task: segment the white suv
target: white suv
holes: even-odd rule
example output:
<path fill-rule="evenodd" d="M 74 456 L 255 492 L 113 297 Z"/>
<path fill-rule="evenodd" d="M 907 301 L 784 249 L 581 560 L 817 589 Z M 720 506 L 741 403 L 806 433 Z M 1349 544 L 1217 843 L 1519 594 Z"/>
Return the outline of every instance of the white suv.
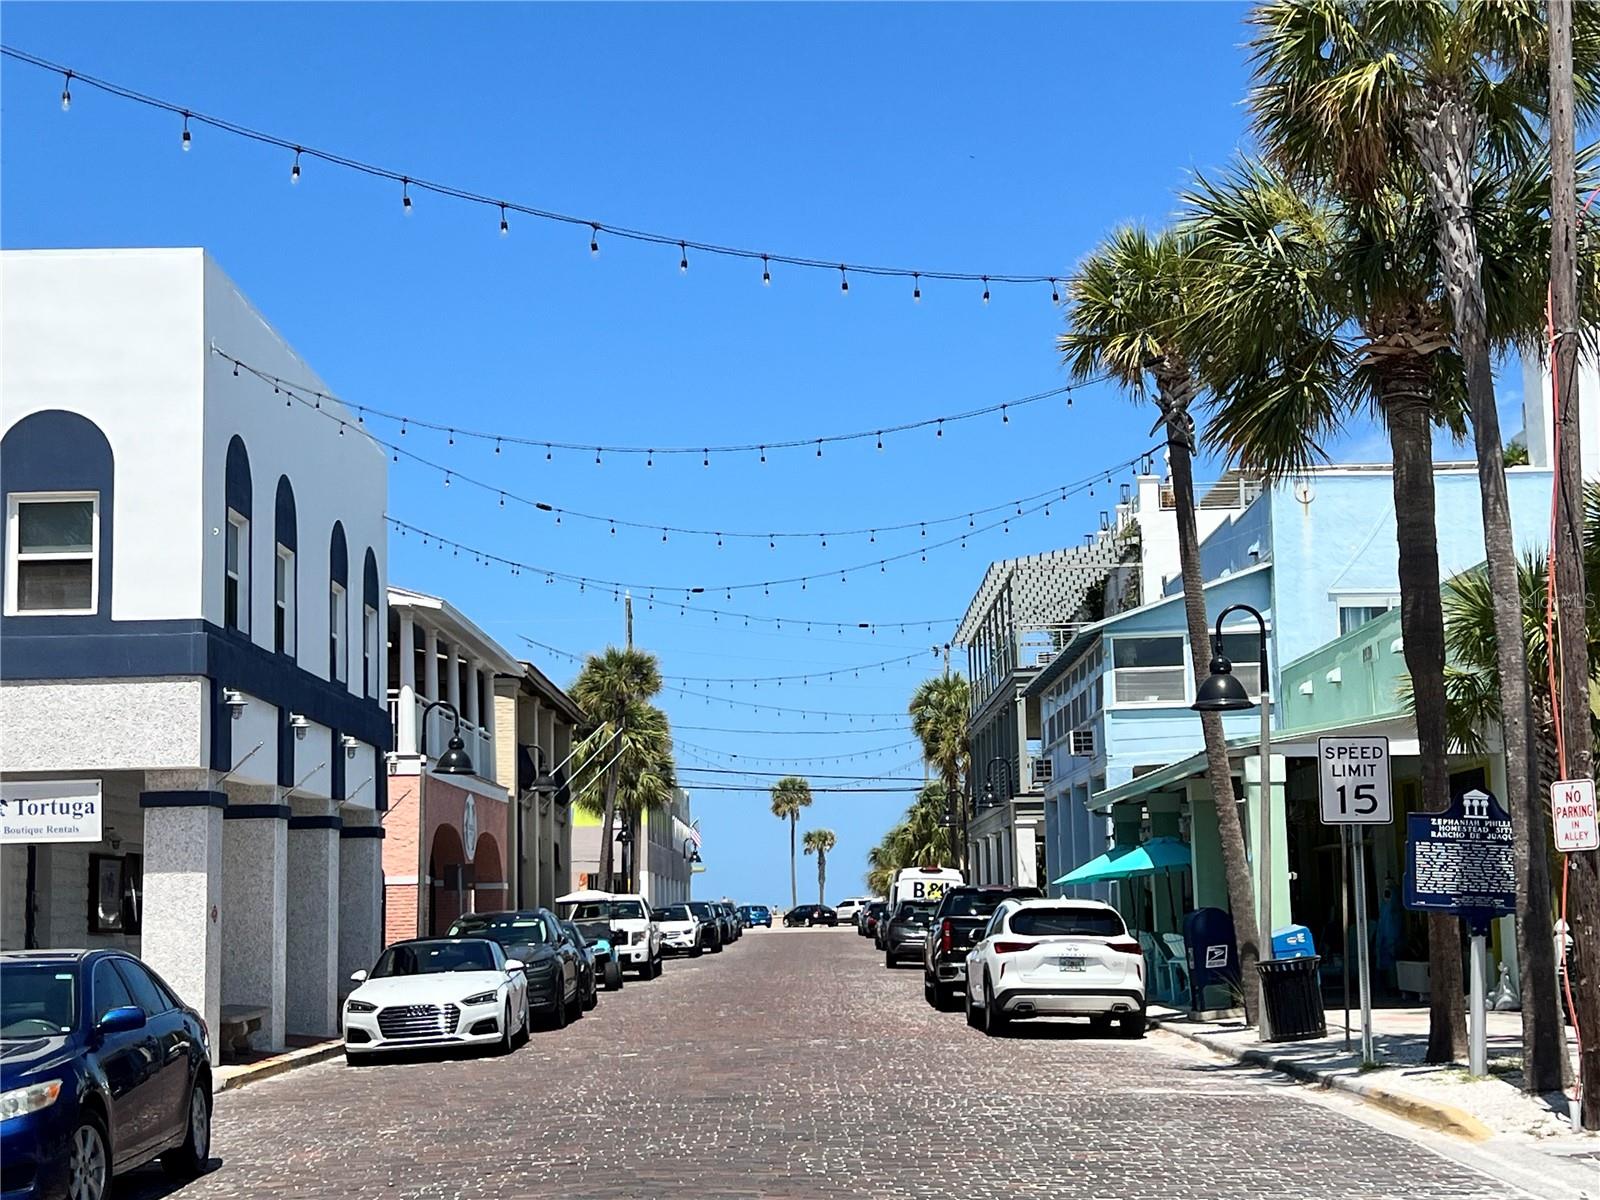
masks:
<path fill-rule="evenodd" d="M 620 965 L 636 969 L 641 978 L 651 978 L 662 973 L 662 949 L 661 934 L 648 901 L 640 894 L 611 894 L 607 899 L 587 898 L 604 894 L 588 893 L 585 899 L 576 903 L 567 919 L 574 921 L 591 920 L 607 920 L 614 933 L 613 945 Z"/>
<path fill-rule="evenodd" d="M 860 910 L 871 901 L 871 897 L 856 897 L 842 900 L 837 906 L 836 911 L 840 924 L 849 923 L 854 923 Z"/>
<path fill-rule="evenodd" d="M 1001 903 L 967 957 L 966 1008 L 968 1023 L 993 1036 L 1011 1019 L 1044 1016 L 1086 1016 L 1095 1028 L 1106 1029 L 1115 1021 L 1124 1037 L 1142 1037 L 1146 1028 L 1145 966 L 1139 942 L 1130 935 L 1118 910 L 1101 902 L 1063 899 L 1006 900 Z"/>

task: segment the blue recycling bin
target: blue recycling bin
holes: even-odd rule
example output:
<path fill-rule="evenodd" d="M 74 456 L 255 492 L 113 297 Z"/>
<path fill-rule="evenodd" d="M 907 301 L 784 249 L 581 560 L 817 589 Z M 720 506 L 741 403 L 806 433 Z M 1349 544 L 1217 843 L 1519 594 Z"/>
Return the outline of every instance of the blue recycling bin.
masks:
<path fill-rule="evenodd" d="M 1311 930 L 1303 925 L 1289 925 L 1275 930 L 1272 936 L 1273 958 L 1278 959 L 1291 959 L 1316 956 Z"/>

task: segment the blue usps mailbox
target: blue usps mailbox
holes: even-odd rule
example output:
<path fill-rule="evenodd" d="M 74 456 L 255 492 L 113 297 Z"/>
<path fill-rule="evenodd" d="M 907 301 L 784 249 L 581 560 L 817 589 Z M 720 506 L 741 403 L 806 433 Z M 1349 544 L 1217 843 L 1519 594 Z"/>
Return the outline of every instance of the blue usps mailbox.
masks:
<path fill-rule="evenodd" d="M 1228 1000 L 1222 1007 L 1231 1007 L 1240 982 L 1240 972 L 1233 920 L 1228 912 L 1217 908 L 1203 908 L 1187 914 L 1184 919 L 1184 935 L 1189 971 L 1191 1009 L 1198 1012 L 1207 1010 L 1206 989 L 1213 986 L 1228 988 Z"/>

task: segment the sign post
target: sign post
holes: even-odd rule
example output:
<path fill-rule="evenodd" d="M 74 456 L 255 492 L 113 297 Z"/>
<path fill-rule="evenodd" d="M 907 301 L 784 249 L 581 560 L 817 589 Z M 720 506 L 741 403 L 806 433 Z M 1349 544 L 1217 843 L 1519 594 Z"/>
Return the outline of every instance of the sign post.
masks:
<path fill-rule="evenodd" d="M 1367 932 L 1368 928 L 1365 840 L 1363 825 L 1387 825 L 1393 821 L 1389 744 L 1385 736 L 1360 737 L 1321 737 L 1318 742 L 1320 820 L 1323 824 L 1341 827 L 1341 865 L 1346 845 L 1354 841 L 1353 882 L 1342 872 L 1342 886 L 1354 888 L 1359 1001 L 1361 1020 L 1361 1053 L 1364 1066 L 1375 1062 L 1372 1033 L 1370 958 Z M 1348 1047 L 1348 970 L 1346 966 L 1346 1043 Z M 1344 905 L 1346 931 L 1349 927 L 1347 899 Z"/>
<path fill-rule="evenodd" d="M 1516 881 L 1510 818 L 1491 793 L 1475 789 L 1457 797 L 1443 813 L 1409 814 L 1404 904 L 1408 910 L 1455 914 L 1467 922 L 1471 936 L 1469 1007 L 1469 1073 L 1474 1076 L 1487 1075 L 1486 1008 L 1487 933 L 1491 919 L 1515 911 Z"/>

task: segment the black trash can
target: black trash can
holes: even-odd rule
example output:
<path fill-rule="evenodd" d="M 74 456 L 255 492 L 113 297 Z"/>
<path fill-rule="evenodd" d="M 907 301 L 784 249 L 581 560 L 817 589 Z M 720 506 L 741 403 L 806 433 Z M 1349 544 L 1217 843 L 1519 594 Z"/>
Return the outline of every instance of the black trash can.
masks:
<path fill-rule="evenodd" d="M 1280 1042 L 1324 1037 L 1327 1031 L 1318 973 L 1319 956 L 1265 960 L 1257 964 L 1261 983 L 1261 999 L 1267 1020 L 1267 1041 Z"/>

